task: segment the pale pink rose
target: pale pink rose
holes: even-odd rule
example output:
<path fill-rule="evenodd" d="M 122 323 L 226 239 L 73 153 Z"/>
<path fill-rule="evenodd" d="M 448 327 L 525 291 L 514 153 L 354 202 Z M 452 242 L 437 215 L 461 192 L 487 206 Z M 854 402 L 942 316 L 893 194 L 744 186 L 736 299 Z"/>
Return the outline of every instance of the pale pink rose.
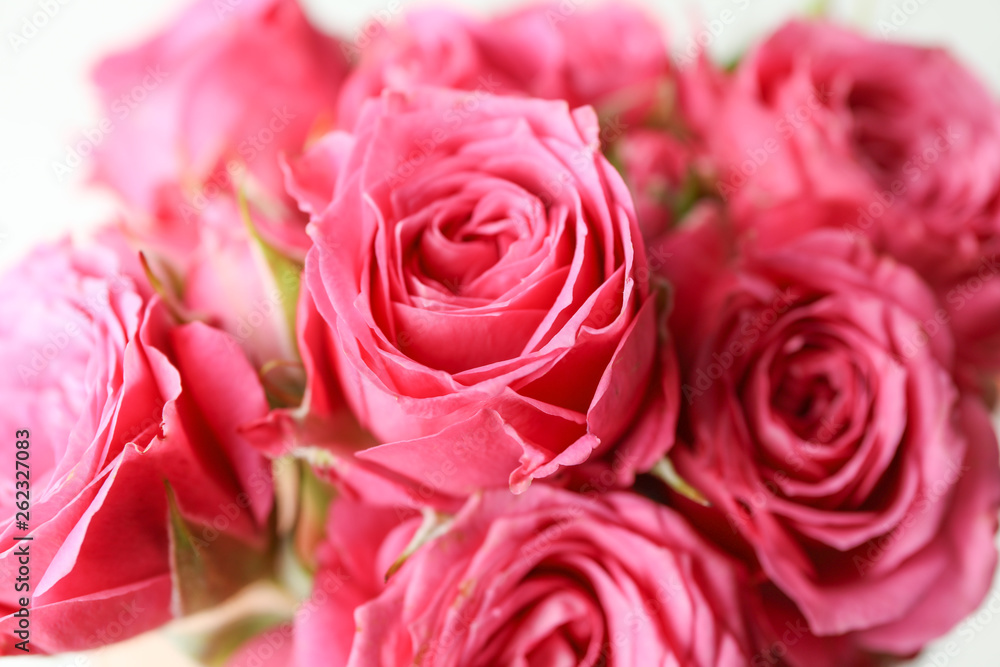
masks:
<path fill-rule="evenodd" d="M 296 241 L 298 249 L 279 249 L 263 237 L 263 231 L 275 219 L 251 203 L 242 212 L 240 202 L 226 194 L 205 203 L 197 218 L 187 221 L 176 211 L 161 210 L 151 227 L 143 227 L 142 216 L 126 214 L 129 221 L 120 225 L 133 246 L 141 252 L 150 271 L 159 282 L 158 290 L 168 305 L 186 319 L 202 321 L 229 334 L 228 340 L 244 352 L 258 371 L 296 363 L 298 358 L 294 337 L 294 314 L 306 244 Z M 304 234 L 305 215 L 300 220 L 297 214 L 289 219 L 299 226 L 297 234 Z"/>
<path fill-rule="evenodd" d="M 682 365 L 683 405 L 679 443 L 670 454 L 680 476 L 707 500 L 716 538 L 752 555 L 764 575 L 799 606 L 813 633 L 822 637 L 848 635 L 853 646 L 906 656 L 949 629 L 978 606 L 989 586 L 997 560 L 994 542 L 1000 498 L 997 442 L 981 399 L 957 388 L 952 376 L 954 345 L 945 310 L 913 270 L 872 252 L 866 243 L 834 231 L 817 231 L 779 249 L 749 246 L 735 256 L 726 231 L 708 214 L 664 243 L 676 257 L 664 272 L 675 285 L 674 329 Z"/>
<path fill-rule="evenodd" d="M 404 552 L 421 527 L 420 514 L 338 500 L 330 511 L 328 540 L 323 546 L 313 599 L 304 603 L 294 626 L 294 665 L 368 667 L 420 664 L 426 667 L 506 665 L 622 666 L 679 664 L 708 667 L 747 666 L 753 640 L 741 594 L 746 583 L 743 568 L 699 538 L 679 515 L 634 493 L 585 496 L 541 485 L 517 497 L 500 490 L 473 496 L 455 516 L 439 516 L 435 531 L 418 539 L 418 548 L 406 558 Z"/>
<path fill-rule="evenodd" d="M 649 112 L 671 71 L 661 29 L 654 21 L 636 9 L 609 4 L 593 8 L 551 2 L 516 10 L 489 20 L 480 20 L 447 10 L 427 10 L 408 13 L 399 27 L 381 28 L 376 24 L 373 38 L 370 30 L 344 46 L 358 57 L 357 69 L 348 79 L 339 105 L 341 118 L 350 127 L 366 98 L 379 95 L 385 88 L 403 89 L 424 85 L 565 100 L 572 106 L 593 105 L 603 117 L 621 116 L 631 122 Z"/>
<path fill-rule="evenodd" d="M 976 78 L 946 52 L 868 38 L 826 23 L 792 22 L 759 46 L 738 66 L 725 92 L 718 96 L 714 113 L 704 118 L 704 128 L 718 166 L 719 192 L 735 210 L 738 227 L 759 221 L 753 211 L 807 200 L 832 202 L 851 211 L 838 221 L 842 234 L 870 237 L 878 247 L 917 269 L 951 311 L 960 361 L 971 368 L 1000 369 L 1000 339 L 995 332 L 1000 324 L 1000 288 L 994 256 L 1000 246 L 1000 106 Z M 785 216 L 788 225 L 763 232 L 784 241 L 809 228 L 829 223 Z"/>
<path fill-rule="evenodd" d="M 346 399 L 361 423 L 383 444 L 358 451 L 357 458 L 418 483 L 448 472 L 436 485 L 442 493 L 462 496 L 482 487 L 508 486 L 520 492 L 534 479 L 613 454 L 626 462 L 617 468 L 622 483 L 629 483 L 635 471 L 648 469 L 670 447 L 676 410 L 676 382 L 670 338 L 657 332 L 658 302 L 629 194 L 616 170 L 600 155 L 597 118 L 589 107 L 570 111 L 565 103 L 434 89 L 388 93 L 366 104 L 354 135 L 319 143 L 335 176 L 325 189 L 333 199 L 311 225 L 315 244 L 307 259 L 305 282 L 322 318 L 333 333 L 332 362 Z M 307 178 L 299 192 L 320 192 L 322 179 Z"/>
<path fill-rule="evenodd" d="M 6 434 L 0 525 L 0 575 L 9 583 L 0 594 L 0 630 L 4 638 L 2 652 L 17 654 L 20 597 L 30 601 L 30 651 L 41 654 L 88 648 L 131 637 L 224 596 L 265 563 L 263 530 L 271 510 L 271 469 L 240 435 L 243 425 L 262 418 L 269 408 L 255 372 L 223 334 L 200 323 L 179 324 L 144 283 L 137 262 L 113 233 L 103 233 L 100 246 L 73 247 L 68 241 L 37 249 L 0 279 L 3 332 L 0 421 Z M 17 524 L 15 488 L 15 453 L 28 450 L 30 501 L 27 530 Z M 13 589 L 21 565 L 14 536 L 29 536 L 30 578 L 26 592 Z M 15 449 L 15 432 L 28 431 L 28 449 Z M 191 549 L 196 549 L 209 581 L 199 578 Z M 172 521 L 168 500 L 168 484 L 176 498 Z M 224 569 L 212 568 L 216 556 L 226 562 Z"/>
<path fill-rule="evenodd" d="M 985 230 L 995 234 L 1000 203 L 1000 106 L 970 72 L 943 51 L 866 38 L 830 24 L 792 22 L 766 41 L 738 68 L 733 85 L 738 95 L 784 122 L 778 128 L 798 155 L 781 160 L 796 159 L 816 165 L 815 175 L 835 167 L 847 172 L 836 179 L 865 181 L 876 190 L 866 220 L 859 215 L 859 231 L 876 228 L 883 210 L 900 208 L 899 219 L 889 219 L 881 231 L 890 247 L 919 245 L 925 253 L 938 251 L 934 241 L 948 241 L 950 248 L 940 256 L 949 258 L 952 251 L 975 251 L 974 239 Z M 922 274 L 935 272 L 935 259 L 914 257 L 913 266 Z M 919 224 L 910 217 L 917 217 L 927 239 L 906 238 L 916 231 L 895 226 Z M 978 260 L 975 252 L 964 260 Z"/>

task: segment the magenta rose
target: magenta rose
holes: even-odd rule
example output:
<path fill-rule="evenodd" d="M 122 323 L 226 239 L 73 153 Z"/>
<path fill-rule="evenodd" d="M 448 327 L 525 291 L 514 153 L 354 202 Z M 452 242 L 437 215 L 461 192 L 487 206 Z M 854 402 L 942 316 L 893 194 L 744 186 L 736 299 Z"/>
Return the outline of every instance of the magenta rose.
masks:
<path fill-rule="evenodd" d="M 676 664 L 711 667 L 748 665 L 752 637 L 740 595 L 746 576 L 740 565 L 705 543 L 675 512 L 632 493 L 584 496 L 541 485 L 518 497 L 499 490 L 472 497 L 458 513 L 422 527 L 420 514 L 339 500 L 330 513 L 328 541 L 322 546 L 313 599 L 303 604 L 294 627 L 294 665 L 390 666 L 416 663 L 427 667 L 490 665 L 599 665 L 618 666 Z M 415 552 L 406 548 L 420 531 Z"/>
<path fill-rule="evenodd" d="M 849 235 L 870 237 L 879 247 L 915 268 L 937 293 L 950 312 L 960 360 L 972 367 L 1000 368 L 1000 339 L 996 335 L 1000 305 L 1000 281 L 994 280 L 1000 268 L 994 259 L 1000 244 L 1000 106 L 968 70 L 943 51 L 867 38 L 831 24 L 791 22 L 762 44 L 739 65 L 726 91 L 719 96 L 713 113 L 703 118 L 714 158 L 719 166 L 719 191 L 736 211 L 738 223 L 760 223 L 753 210 L 805 200 L 826 200 L 849 210 L 849 217 L 838 216 L 838 229 Z M 783 215 L 758 232 L 780 243 L 808 228 L 832 223 Z"/>
<path fill-rule="evenodd" d="M 498 94 L 516 94 L 567 101 L 571 106 L 593 105 L 605 118 L 621 115 L 626 123 L 649 112 L 671 70 L 660 26 L 638 10 L 611 4 L 588 10 L 568 3 L 543 3 L 484 21 L 446 10 L 429 10 L 407 13 L 400 27 L 386 28 L 372 21 L 371 28 L 344 47 L 358 58 L 357 68 L 347 80 L 339 106 L 341 117 L 350 127 L 365 98 L 377 96 L 386 88 L 402 89 L 429 85 Z"/>
<path fill-rule="evenodd" d="M 724 235 L 709 216 L 666 242 L 677 258 L 665 271 L 676 287 L 678 355 L 683 361 L 683 408 L 679 443 L 670 454 L 680 476 L 703 497 L 720 525 L 716 536 L 757 562 L 763 574 L 796 604 L 817 636 L 853 634 L 851 642 L 870 651 L 908 655 L 945 632 L 976 607 L 988 589 L 996 563 L 995 536 L 1000 497 L 997 442 L 981 399 L 958 389 L 952 377 L 954 345 L 943 309 L 917 274 L 890 259 L 880 258 L 863 242 L 832 231 L 819 231 L 777 250 L 749 247 L 734 261 Z"/>
<path fill-rule="evenodd" d="M 259 572 L 266 543 L 263 533 L 271 508 L 271 478 L 268 463 L 246 443 L 239 429 L 266 414 L 269 407 L 253 369 L 220 332 L 199 323 L 176 324 L 162 302 L 136 276 L 138 267 L 115 235 L 101 234 L 101 246 L 73 247 L 67 242 L 37 249 L 0 279 L 3 334 L 0 420 L 6 437 L 0 524 L 0 575 L 9 583 L 0 594 L 0 624 L 4 653 L 18 654 L 23 602 L 29 603 L 31 653 L 50 653 L 89 648 L 124 639 L 160 625 L 174 616 L 216 601 Z M 22 589 L 14 590 L 23 564 L 30 571 Z"/>
<path fill-rule="evenodd" d="M 317 146 L 328 159 L 332 199 L 311 225 L 315 244 L 307 259 L 305 281 L 318 310 L 333 334 L 333 364 L 347 401 L 363 426 L 382 444 L 358 451 L 356 457 L 415 482 L 442 477 L 434 484 L 443 493 L 462 496 L 480 488 L 505 486 L 521 492 L 533 480 L 616 452 L 621 481 L 627 483 L 636 470 L 648 469 L 671 446 L 676 404 L 672 347 L 657 327 L 657 300 L 628 192 L 615 169 L 600 155 L 597 118 L 589 107 L 570 111 L 565 103 L 420 88 L 409 93 L 390 92 L 366 104 L 354 136 L 335 134 Z M 318 180 L 307 180 L 296 189 L 307 201 L 319 196 Z"/>

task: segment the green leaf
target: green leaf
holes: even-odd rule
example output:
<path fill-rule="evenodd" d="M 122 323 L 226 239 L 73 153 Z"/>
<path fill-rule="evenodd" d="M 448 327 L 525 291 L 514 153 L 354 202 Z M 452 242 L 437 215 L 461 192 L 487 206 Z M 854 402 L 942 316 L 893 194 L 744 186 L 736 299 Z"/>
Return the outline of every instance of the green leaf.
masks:
<path fill-rule="evenodd" d="M 313 472 L 313 466 L 293 453 L 276 459 L 273 463 L 277 520 L 277 534 L 280 541 L 276 563 L 276 579 L 285 589 L 298 598 L 304 598 L 309 594 L 313 575 L 318 566 L 315 560 L 318 546 L 325 537 L 326 521 L 329 508 L 335 494 L 333 486 L 323 481 Z"/>
<path fill-rule="evenodd" d="M 685 173 L 684 180 L 679 190 L 665 193 L 672 215 L 672 219 L 677 222 L 682 221 L 698 202 L 710 194 L 701 178 L 692 168 Z"/>

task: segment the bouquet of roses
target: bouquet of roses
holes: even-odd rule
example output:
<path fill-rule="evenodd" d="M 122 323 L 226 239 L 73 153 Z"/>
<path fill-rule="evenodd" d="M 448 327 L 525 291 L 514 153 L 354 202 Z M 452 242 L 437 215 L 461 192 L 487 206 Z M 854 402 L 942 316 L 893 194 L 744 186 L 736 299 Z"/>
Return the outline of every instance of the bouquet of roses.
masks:
<path fill-rule="evenodd" d="M 99 64 L 95 76 L 107 111 L 99 141 L 83 138 L 74 153 L 92 156 L 94 182 L 120 195 L 121 215 L 91 236 L 40 246 L 0 280 L 4 452 L 0 549 L 0 625 L 5 655 L 97 648 L 223 603 L 256 581 L 287 589 L 294 609 L 239 617 L 203 641 L 200 658 L 233 666 L 606 666 L 875 665 L 913 656 L 981 605 L 995 572 L 1000 466 L 991 420 L 1000 353 L 1000 106 L 946 52 L 873 40 L 820 21 L 789 23 L 725 69 L 694 48 L 671 60 L 660 26 L 632 8 L 560 2 L 480 20 L 442 9 L 402 13 L 395 1 L 352 36 L 325 35 L 292 0 L 200 0 L 159 36 Z"/>

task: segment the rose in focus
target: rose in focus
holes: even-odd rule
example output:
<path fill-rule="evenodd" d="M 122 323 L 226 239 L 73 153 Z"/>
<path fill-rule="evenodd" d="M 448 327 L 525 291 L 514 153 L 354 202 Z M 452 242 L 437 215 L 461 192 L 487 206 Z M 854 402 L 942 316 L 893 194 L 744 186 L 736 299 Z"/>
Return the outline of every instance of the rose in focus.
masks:
<path fill-rule="evenodd" d="M 670 447 L 676 408 L 676 381 L 669 339 L 658 331 L 658 304 L 627 188 L 600 152 L 597 119 L 588 107 L 571 111 L 565 103 L 429 89 L 388 93 L 366 104 L 353 134 L 334 134 L 320 143 L 294 189 L 308 202 L 332 196 L 311 226 L 315 244 L 307 259 L 305 284 L 336 341 L 332 354 L 347 401 L 362 424 L 383 444 L 357 452 L 358 458 L 412 480 L 424 481 L 450 466 L 454 473 L 437 481 L 439 492 L 462 496 L 480 488 L 507 486 L 521 492 L 531 481 L 603 456 L 616 447 L 627 463 L 619 468 L 625 484 L 635 471 L 647 469 Z"/>

